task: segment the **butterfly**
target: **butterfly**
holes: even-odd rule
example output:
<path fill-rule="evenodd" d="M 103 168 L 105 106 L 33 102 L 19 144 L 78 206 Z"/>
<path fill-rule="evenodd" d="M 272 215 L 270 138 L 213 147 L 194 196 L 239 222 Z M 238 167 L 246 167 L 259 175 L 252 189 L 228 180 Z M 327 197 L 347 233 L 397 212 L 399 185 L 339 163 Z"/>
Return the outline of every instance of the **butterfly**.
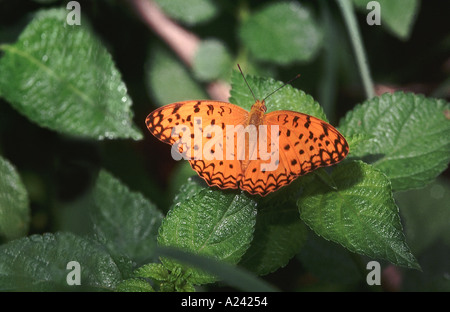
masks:
<path fill-rule="evenodd" d="M 290 183 L 298 177 L 313 171 L 318 168 L 333 165 L 344 159 L 350 150 L 344 137 L 333 126 L 313 116 L 293 111 L 283 110 L 266 113 L 265 100 L 256 100 L 250 111 L 227 102 L 208 100 L 192 100 L 173 103 L 159 108 L 150 113 L 145 120 L 147 128 L 157 139 L 172 146 L 172 156 L 176 159 L 186 158 L 192 167 L 210 186 L 216 186 L 222 189 L 241 189 L 249 193 L 264 196 Z"/>

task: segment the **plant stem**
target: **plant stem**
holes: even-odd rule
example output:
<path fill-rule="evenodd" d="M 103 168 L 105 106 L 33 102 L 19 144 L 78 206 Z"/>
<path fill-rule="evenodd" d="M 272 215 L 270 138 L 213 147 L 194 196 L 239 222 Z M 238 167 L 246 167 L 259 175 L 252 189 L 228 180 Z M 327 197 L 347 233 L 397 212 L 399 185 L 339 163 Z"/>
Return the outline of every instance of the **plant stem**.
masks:
<path fill-rule="evenodd" d="M 336 26 L 330 11 L 328 0 L 320 0 L 321 22 L 324 29 L 324 43 L 323 66 L 323 70 L 319 84 L 319 101 L 329 119 L 334 117 L 334 111 L 336 95 L 336 80 L 337 74 L 338 56 L 335 52 L 335 47 L 339 44 L 338 39 L 338 35 L 335 26 Z"/>
<path fill-rule="evenodd" d="M 192 69 L 195 55 L 201 43 L 201 39 L 197 35 L 177 24 L 165 15 L 155 2 L 151 0 L 129 0 L 129 2 L 143 20 L 148 27 L 164 40 L 189 69 Z M 228 101 L 230 87 L 226 82 L 219 80 L 210 83 L 206 86 L 208 93 L 212 99 L 223 101 Z"/>
<path fill-rule="evenodd" d="M 364 48 L 354 12 L 353 7 L 351 0 L 336 0 L 340 8 L 346 24 L 350 37 L 354 51 L 356 56 L 359 69 L 363 82 L 367 98 L 369 99 L 375 96 L 373 82 L 371 78 L 369 69 L 368 62 Z"/>

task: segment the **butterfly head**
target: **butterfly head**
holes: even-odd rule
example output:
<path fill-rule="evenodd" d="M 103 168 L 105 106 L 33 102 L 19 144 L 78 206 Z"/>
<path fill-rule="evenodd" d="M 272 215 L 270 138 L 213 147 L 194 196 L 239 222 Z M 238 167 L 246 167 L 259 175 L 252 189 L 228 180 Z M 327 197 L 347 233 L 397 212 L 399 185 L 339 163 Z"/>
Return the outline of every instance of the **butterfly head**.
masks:
<path fill-rule="evenodd" d="M 258 111 L 264 113 L 267 111 L 267 106 L 266 108 L 265 102 L 264 100 L 260 101 L 261 100 L 256 100 L 254 104 L 252 105 L 251 110 L 254 111 Z"/>

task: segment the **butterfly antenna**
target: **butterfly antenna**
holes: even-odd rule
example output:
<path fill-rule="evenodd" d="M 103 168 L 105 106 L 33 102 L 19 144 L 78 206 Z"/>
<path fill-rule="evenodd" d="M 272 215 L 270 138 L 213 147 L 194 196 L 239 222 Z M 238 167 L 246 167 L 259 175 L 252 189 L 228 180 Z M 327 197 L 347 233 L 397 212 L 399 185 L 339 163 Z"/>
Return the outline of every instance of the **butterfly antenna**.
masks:
<path fill-rule="evenodd" d="M 237 64 L 238 67 L 244 80 L 248 87 L 253 97 L 255 102 L 256 102 L 256 98 L 252 90 L 247 81 L 239 64 Z"/>
<path fill-rule="evenodd" d="M 297 79 L 301 76 L 301 74 L 297 74 L 296 76 L 291 79 L 287 82 L 283 84 L 283 85 L 276 89 L 264 98 L 263 101 L 265 101 L 268 97 L 272 95 L 284 87 L 289 84 L 293 81 Z"/>

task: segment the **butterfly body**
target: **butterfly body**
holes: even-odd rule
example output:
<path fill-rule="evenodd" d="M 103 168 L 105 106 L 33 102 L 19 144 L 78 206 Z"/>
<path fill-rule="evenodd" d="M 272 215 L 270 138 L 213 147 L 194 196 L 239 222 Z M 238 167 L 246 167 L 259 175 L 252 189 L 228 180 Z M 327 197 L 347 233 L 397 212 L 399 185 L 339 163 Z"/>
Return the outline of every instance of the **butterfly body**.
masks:
<path fill-rule="evenodd" d="M 187 101 L 171 104 L 158 108 L 147 116 L 146 124 L 150 132 L 158 139 L 176 148 L 190 163 L 192 168 L 211 186 L 217 186 L 221 188 L 240 188 L 250 193 L 264 196 L 290 183 L 296 178 L 318 168 L 332 165 L 345 158 L 349 150 L 346 140 L 334 127 L 315 117 L 297 112 L 284 110 L 267 113 L 265 102 L 257 100 L 253 105 L 250 112 L 236 105 L 225 102 L 202 100 L 200 101 Z"/>
<path fill-rule="evenodd" d="M 257 133 L 257 138 L 260 135 L 259 130 L 259 126 L 264 124 L 264 117 L 267 110 L 266 106 L 264 101 L 257 100 L 252 106 L 248 118 L 248 120 L 244 126 L 245 128 L 252 124 L 255 128 Z M 241 161 L 241 168 L 244 176 L 250 162 L 250 157 L 245 157 L 245 159 Z M 249 138 L 246 138 L 245 143 L 245 150 L 250 152 L 251 147 Z"/>

